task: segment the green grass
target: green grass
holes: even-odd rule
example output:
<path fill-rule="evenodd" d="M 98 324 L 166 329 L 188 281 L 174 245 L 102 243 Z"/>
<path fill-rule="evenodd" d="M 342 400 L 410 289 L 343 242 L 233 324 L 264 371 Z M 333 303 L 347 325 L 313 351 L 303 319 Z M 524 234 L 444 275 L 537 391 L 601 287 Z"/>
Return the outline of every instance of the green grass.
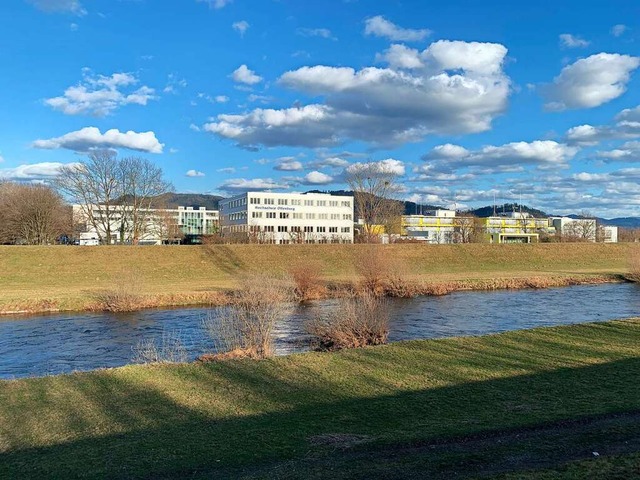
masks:
<path fill-rule="evenodd" d="M 179 246 L 137 247 L 128 246 L 86 247 L 52 246 L 48 247 L 0 246 L 0 311 L 62 309 L 85 309 L 94 301 L 96 293 L 135 277 L 138 293 L 149 296 L 171 296 L 171 303 L 182 304 L 204 302 L 209 293 L 236 287 L 238 274 L 254 271 L 286 271 L 294 265 L 312 259 L 321 269 L 326 281 L 351 281 L 355 279 L 354 262 L 364 245 L 215 245 L 210 247 Z M 619 274 L 627 271 L 632 252 L 640 253 L 640 244 L 565 244 L 526 245 L 419 245 L 411 244 L 380 246 L 415 280 L 434 282 L 462 281 L 535 276 L 542 277 L 584 274 Z"/>
<path fill-rule="evenodd" d="M 239 360 L 222 363 L 136 366 L 71 375 L 0 382 L 0 478 L 362 478 L 482 478 L 519 473 L 511 478 L 580 478 L 552 476 L 567 468 L 590 469 L 594 461 L 567 467 L 567 462 L 586 460 L 596 448 L 601 452 L 598 468 L 611 461 L 613 467 L 632 473 L 640 446 L 640 319 L 512 332 L 481 337 L 404 342 L 379 347 L 333 353 L 307 353 L 259 361 Z M 618 461 L 608 455 L 621 455 Z"/>

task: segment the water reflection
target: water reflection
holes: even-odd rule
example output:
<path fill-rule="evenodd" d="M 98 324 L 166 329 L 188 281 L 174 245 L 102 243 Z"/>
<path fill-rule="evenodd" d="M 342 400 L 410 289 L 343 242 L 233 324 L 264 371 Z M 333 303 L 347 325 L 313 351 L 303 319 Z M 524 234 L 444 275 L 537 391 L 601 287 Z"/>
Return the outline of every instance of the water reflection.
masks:
<path fill-rule="evenodd" d="M 185 308 L 170 310 L 152 310 L 123 314 L 90 313 L 45 315 L 34 317 L 0 317 L 0 378 L 34 376 L 123 365 L 130 362 L 133 354 L 132 348 L 142 339 L 161 338 L 164 332 L 178 332 L 191 358 L 212 350 L 212 344 L 203 332 L 202 321 L 207 314 L 216 314 L 216 309 Z M 390 341 L 493 333 L 509 330 L 621 318 L 640 315 L 640 288 L 633 284 L 604 284 L 553 289 L 481 292 L 457 292 L 446 296 L 391 300 L 391 314 Z M 280 354 L 303 351 L 307 344 L 304 329 L 305 322 L 336 307 L 336 301 L 324 301 L 301 305 L 288 319 L 278 326 L 275 333 L 276 349 Z"/>

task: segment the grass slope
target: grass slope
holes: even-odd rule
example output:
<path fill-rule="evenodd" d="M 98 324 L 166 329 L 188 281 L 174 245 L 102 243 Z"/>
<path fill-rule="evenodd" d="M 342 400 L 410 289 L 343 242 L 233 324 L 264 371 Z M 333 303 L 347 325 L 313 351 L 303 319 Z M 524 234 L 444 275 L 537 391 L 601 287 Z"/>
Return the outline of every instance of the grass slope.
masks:
<path fill-rule="evenodd" d="M 53 246 L 49 247 L 0 246 L 0 310 L 84 309 L 93 301 L 96 293 L 132 279 L 143 295 L 173 295 L 177 303 L 198 303 L 217 290 L 233 288 L 239 273 L 266 270 L 285 271 L 295 264 L 313 259 L 322 269 L 322 274 L 327 281 L 351 281 L 355 279 L 354 264 L 358 251 L 368 246 L 362 245 L 217 245 L 208 247 L 181 246 L 135 247 L 128 246 L 88 247 Z M 432 282 L 445 282 L 533 276 L 550 276 L 584 274 L 619 274 L 627 270 L 628 260 L 633 252 L 640 252 L 640 245 L 628 244 L 443 245 L 434 246 L 406 244 L 380 246 L 415 279 Z"/>
<path fill-rule="evenodd" d="M 138 366 L 62 376 L 0 382 L 0 478 L 327 478 L 472 478 L 543 470 L 548 478 L 561 478 L 568 469 L 605 468 L 604 461 L 631 474 L 637 466 L 640 436 L 640 319 L 513 332 L 481 337 L 404 342 L 386 346 L 328 354 L 308 353 L 259 361 L 239 360 L 224 363 Z M 599 460 L 567 467 L 565 462 L 589 459 L 593 450 L 603 453 Z"/>

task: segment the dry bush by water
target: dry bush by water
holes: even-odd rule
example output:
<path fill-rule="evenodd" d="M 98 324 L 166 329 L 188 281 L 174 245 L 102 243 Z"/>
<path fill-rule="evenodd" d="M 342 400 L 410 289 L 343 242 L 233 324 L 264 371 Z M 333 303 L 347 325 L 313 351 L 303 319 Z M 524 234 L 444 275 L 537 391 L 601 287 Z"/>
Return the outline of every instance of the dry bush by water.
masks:
<path fill-rule="evenodd" d="M 388 335 L 390 314 L 388 301 L 384 298 L 368 292 L 361 295 L 340 299 L 337 309 L 329 314 L 315 319 L 306 325 L 307 332 L 315 338 L 315 347 L 320 350 L 332 351 L 347 348 L 356 348 L 371 345 L 378 345 L 386 343 Z"/>
<path fill-rule="evenodd" d="M 327 289 L 322 280 L 321 274 L 323 267 L 321 263 L 312 259 L 306 259 L 298 262 L 288 270 L 290 275 L 295 285 L 295 296 L 300 301 L 307 301 L 322 298 L 326 295 Z"/>
<path fill-rule="evenodd" d="M 159 342 L 155 339 L 143 339 L 138 342 L 136 346 L 132 348 L 134 354 L 132 360 L 136 363 L 179 363 L 186 362 L 188 358 L 187 351 L 178 332 L 164 332 Z"/>
<path fill-rule="evenodd" d="M 381 245 L 369 245 L 360 249 L 354 257 L 355 269 L 360 278 L 358 287 L 360 291 L 371 294 L 375 296 L 410 297 L 416 296 L 419 292 L 418 286 L 408 281 L 406 265 L 390 255 L 388 249 Z"/>
<path fill-rule="evenodd" d="M 640 253 L 635 252 L 631 254 L 629 262 L 629 270 L 625 277 L 627 280 L 635 282 L 640 284 Z"/>
<path fill-rule="evenodd" d="M 266 274 L 246 275 L 240 282 L 240 288 L 232 295 L 229 306 L 214 314 L 209 315 L 204 322 L 204 328 L 207 333 L 214 343 L 214 350 L 219 353 L 215 355 L 208 355 L 202 360 L 226 358 L 230 356 L 248 356 L 254 358 L 264 358 L 272 355 L 274 351 L 272 334 L 276 323 L 286 317 L 291 311 L 294 298 L 294 287 L 289 278 Z"/>
<path fill-rule="evenodd" d="M 114 278 L 112 288 L 98 292 L 94 296 L 97 304 L 94 309 L 99 310 L 113 312 L 125 312 L 138 310 L 143 307 L 144 300 L 140 293 L 142 290 L 141 282 L 137 274 L 131 271 L 123 271 Z"/>

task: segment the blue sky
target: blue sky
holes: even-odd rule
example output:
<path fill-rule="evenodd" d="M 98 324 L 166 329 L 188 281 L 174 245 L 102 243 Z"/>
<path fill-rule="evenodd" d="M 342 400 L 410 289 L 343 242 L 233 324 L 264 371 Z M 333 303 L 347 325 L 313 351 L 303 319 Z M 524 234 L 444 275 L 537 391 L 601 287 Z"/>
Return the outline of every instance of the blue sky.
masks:
<path fill-rule="evenodd" d="M 640 214 L 640 4 L 636 1 L 576 2 L 451 1 L 441 5 L 423 1 L 163 0 L 4 0 L 0 10 L 0 178 L 24 181 L 50 181 L 62 164 L 74 162 L 95 148 L 113 148 L 121 155 L 145 156 L 160 165 L 179 192 L 201 192 L 228 195 L 255 189 L 290 191 L 341 189 L 346 172 L 369 161 L 397 174 L 405 199 L 462 208 L 515 200 L 554 213 L 589 212 L 607 217 Z"/>

